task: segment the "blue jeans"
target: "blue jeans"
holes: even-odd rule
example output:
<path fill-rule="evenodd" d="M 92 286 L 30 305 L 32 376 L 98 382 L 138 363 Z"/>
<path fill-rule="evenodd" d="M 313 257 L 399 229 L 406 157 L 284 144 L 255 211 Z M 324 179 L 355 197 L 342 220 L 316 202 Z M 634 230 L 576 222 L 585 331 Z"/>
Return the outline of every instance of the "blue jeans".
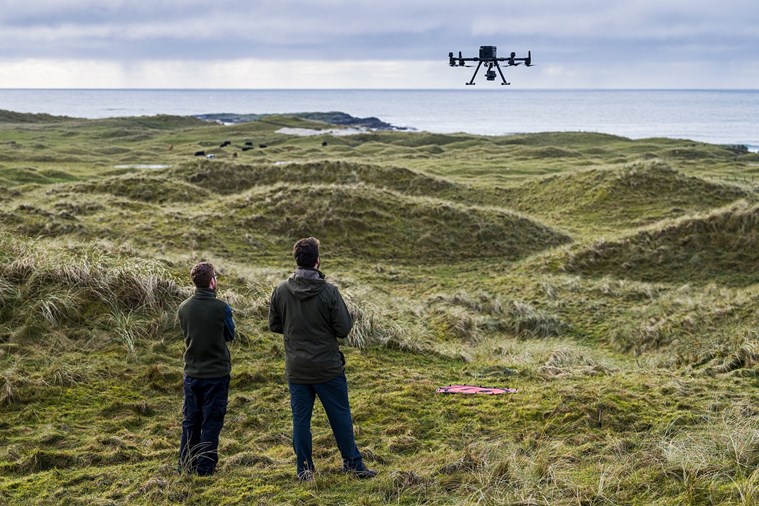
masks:
<path fill-rule="evenodd" d="M 213 474 L 218 461 L 218 448 L 219 436 L 223 426 L 227 407 L 230 376 L 219 378 L 192 378 L 186 376 L 184 380 L 184 400 L 182 430 L 180 446 L 179 471 L 183 470 L 205 476 Z"/>
<path fill-rule="evenodd" d="M 344 373 L 326 382 L 315 384 L 301 384 L 289 383 L 289 387 L 293 422 L 293 447 L 297 457 L 297 469 L 298 475 L 308 470 L 313 472 L 312 446 L 311 420 L 315 397 L 318 396 L 326 412 L 334 436 L 343 459 L 343 465 L 345 469 L 363 469 L 362 457 L 355 444 L 352 420 L 348 397 L 347 381 Z"/>

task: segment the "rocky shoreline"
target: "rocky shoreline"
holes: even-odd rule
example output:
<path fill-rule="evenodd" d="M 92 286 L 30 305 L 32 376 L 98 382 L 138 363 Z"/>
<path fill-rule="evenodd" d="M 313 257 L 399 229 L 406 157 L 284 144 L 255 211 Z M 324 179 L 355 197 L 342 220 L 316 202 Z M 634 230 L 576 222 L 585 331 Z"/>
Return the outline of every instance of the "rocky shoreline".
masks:
<path fill-rule="evenodd" d="M 414 130 L 411 128 L 394 126 L 375 117 L 358 118 L 343 112 L 303 112 L 301 113 L 289 113 L 286 115 L 313 121 L 319 121 L 333 125 L 374 130 L 386 130 L 405 131 Z M 201 120 L 221 123 L 226 124 L 237 124 L 262 120 L 275 115 L 271 114 L 246 114 L 224 113 L 214 113 L 210 114 L 195 115 L 194 117 Z"/>

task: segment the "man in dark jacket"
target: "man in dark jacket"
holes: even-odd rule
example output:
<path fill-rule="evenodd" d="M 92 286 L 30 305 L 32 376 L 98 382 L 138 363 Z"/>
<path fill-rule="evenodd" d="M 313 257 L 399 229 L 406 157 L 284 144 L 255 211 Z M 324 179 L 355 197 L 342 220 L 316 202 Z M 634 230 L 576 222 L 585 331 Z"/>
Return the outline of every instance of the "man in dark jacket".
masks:
<path fill-rule="evenodd" d="M 185 341 L 184 366 L 184 400 L 179 469 L 205 476 L 213 474 L 218 460 L 218 443 L 226 412 L 231 369 L 231 357 L 226 343 L 235 339 L 235 328 L 231 309 L 228 304 L 216 298 L 217 276 L 213 264 L 202 262 L 192 267 L 191 276 L 196 289 L 194 295 L 180 304 L 178 314 Z"/>
<path fill-rule="evenodd" d="M 352 419 L 348 397 L 347 381 L 344 372 L 345 356 L 339 351 L 337 338 L 346 338 L 352 327 L 352 320 L 345 303 L 335 286 L 325 281 L 324 276 L 318 269 L 320 265 L 319 241 L 312 237 L 298 241 L 294 246 L 293 253 L 297 266 L 295 273 L 276 287 L 272 293 L 269 311 L 269 330 L 284 334 L 285 352 L 285 373 L 289 386 L 293 423 L 293 445 L 297 458 L 297 476 L 302 481 L 313 481 L 311 418 L 315 397 L 318 396 L 325 410 L 343 460 L 343 471 L 359 478 L 371 478 L 377 473 L 366 468 L 354 440 Z"/>

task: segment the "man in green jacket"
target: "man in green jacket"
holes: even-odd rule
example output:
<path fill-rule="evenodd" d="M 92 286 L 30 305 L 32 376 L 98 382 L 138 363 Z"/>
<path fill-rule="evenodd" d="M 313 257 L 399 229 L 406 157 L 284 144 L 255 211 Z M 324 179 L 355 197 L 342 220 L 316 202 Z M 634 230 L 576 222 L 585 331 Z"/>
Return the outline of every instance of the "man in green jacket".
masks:
<path fill-rule="evenodd" d="M 315 397 L 318 396 L 325 410 L 343 460 L 343 471 L 359 478 L 372 478 L 377 473 L 365 467 L 354 440 L 352 419 L 348 397 L 347 381 L 344 372 L 345 359 L 339 349 L 337 338 L 346 338 L 352 327 L 352 320 L 345 303 L 336 287 L 326 281 L 320 270 L 319 240 L 310 236 L 295 243 L 293 253 L 297 266 L 294 274 L 275 288 L 271 297 L 269 312 L 269 329 L 273 332 L 284 334 L 285 352 L 285 373 L 290 393 L 293 423 L 293 445 L 297 458 L 297 475 L 300 481 L 312 481 L 315 468 L 312 458 L 311 419 Z"/>
<path fill-rule="evenodd" d="M 184 366 L 184 400 L 179 469 L 205 476 L 213 474 L 218 461 L 218 443 L 226 412 L 232 360 L 226 343 L 235 339 L 235 328 L 231 309 L 228 304 L 216 298 L 217 276 L 213 264 L 202 262 L 192 267 L 191 276 L 196 289 L 194 295 L 180 304 L 178 314 L 185 341 Z"/>

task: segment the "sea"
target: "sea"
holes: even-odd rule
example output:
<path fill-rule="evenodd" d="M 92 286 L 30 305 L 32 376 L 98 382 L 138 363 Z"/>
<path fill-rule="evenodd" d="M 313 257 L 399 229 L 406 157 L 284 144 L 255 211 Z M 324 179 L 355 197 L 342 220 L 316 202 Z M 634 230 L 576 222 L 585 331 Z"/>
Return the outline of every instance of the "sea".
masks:
<path fill-rule="evenodd" d="M 246 89 L 0 89 L 0 109 L 15 111 L 89 118 L 148 116 L 163 114 L 188 116 L 219 113 L 256 114 L 314 112 L 342 112 L 358 117 L 374 117 L 400 128 L 437 133 L 468 133 L 484 135 L 505 135 L 521 133 L 560 131 L 608 133 L 634 139 L 657 137 L 684 139 L 723 145 L 742 145 L 753 151 L 759 151 L 759 90 L 589 90 L 572 89 L 528 90 L 509 87 L 486 88 L 462 87 L 462 89 L 423 90 L 355 89 L 324 90 L 290 89 L 278 90 Z"/>

